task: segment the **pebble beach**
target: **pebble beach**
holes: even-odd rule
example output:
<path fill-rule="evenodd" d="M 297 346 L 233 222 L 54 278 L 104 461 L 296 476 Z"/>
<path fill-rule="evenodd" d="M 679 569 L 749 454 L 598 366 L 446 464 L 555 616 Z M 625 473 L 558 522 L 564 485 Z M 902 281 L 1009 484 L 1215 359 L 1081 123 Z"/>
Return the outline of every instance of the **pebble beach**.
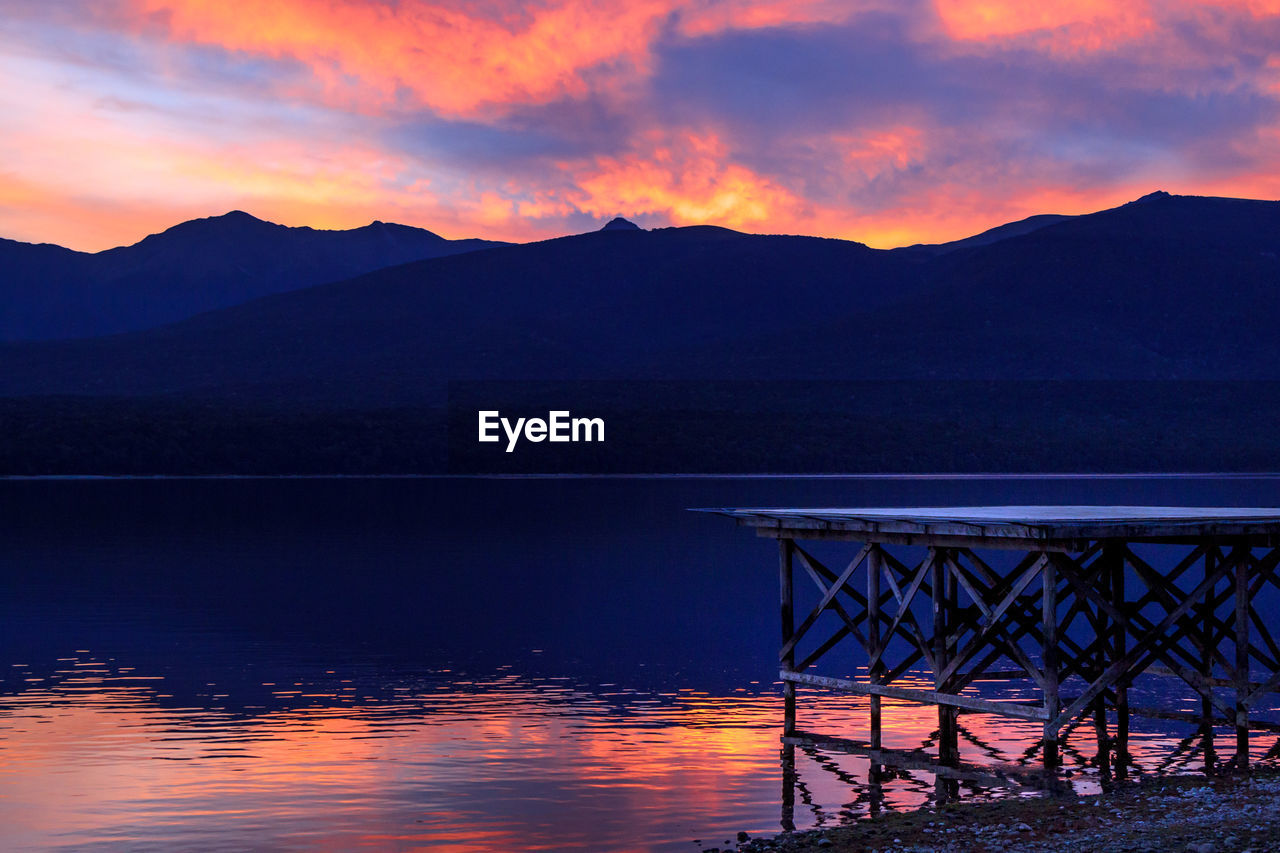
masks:
<path fill-rule="evenodd" d="M 1101 795 L 1010 799 L 996 802 L 951 804 L 935 809 L 887 815 L 841 827 L 785 833 L 769 838 L 742 835 L 733 843 L 700 846 L 701 851 L 756 853 L 767 851 L 843 853 L 878 851 L 885 853 L 966 853 L 970 851 L 1024 851 L 1035 853 L 1261 853 L 1280 849 L 1280 772 L 1268 769 L 1246 774 L 1206 777 L 1155 777 L 1129 782 Z"/>

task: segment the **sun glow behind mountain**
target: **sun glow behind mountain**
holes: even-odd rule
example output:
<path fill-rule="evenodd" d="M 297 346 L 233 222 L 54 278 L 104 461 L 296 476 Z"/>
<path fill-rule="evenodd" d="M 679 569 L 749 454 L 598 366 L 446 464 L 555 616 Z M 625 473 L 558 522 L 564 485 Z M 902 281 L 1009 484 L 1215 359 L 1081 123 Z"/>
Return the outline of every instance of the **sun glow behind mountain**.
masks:
<path fill-rule="evenodd" d="M 128 242 L 180 220 L 236 208 L 289 224 L 348 228 L 381 218 L 426 227 L 448 236 L 524 240 L 587 230 L 618 214 L 647 227 L 709 222 L 750 231 L 838 236 L 883 246 L 954 239 L 1036 212 L 1080 213 L 1120 203 L 1158 185 L 1182 193 L 1280 197 L 1280 4 L 1266 0 L 1113 4 L 1094 0 L 1027 5 L 1006 0 L 940 0 L 903 3 L 758 0 L 546 0 L 534 3 L 400 2 L 141 0 L 53 3 L 8 0 L 0 56 L 0 235 L 91 250 Z"/>

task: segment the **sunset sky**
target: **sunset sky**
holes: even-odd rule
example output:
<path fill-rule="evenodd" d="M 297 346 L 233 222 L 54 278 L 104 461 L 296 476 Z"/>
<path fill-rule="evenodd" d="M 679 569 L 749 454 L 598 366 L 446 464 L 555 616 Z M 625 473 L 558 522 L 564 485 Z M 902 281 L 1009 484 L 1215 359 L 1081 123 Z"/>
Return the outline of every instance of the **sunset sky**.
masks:
<path fill-rule="evenodd" d="M 953 239 L 1038 212 L 1076 213 L 1112 206 L 1159 188 L 1178 193 L 1280 198 L 1280 0 L 1026 2 L 1022 0 L 441 0 L 262 0 L 0 0 L 0 236 L 92 251 L 131 242 L 182 220 L 240 209 L 289 226 L 352 227 L 378 219 L 422 226 L 452 238 L 536 239 L 592 229 L 617 214 L 647 226 L 712 223 L 758 233 L 802 233 L 855 239 L 879 247 Z"/>

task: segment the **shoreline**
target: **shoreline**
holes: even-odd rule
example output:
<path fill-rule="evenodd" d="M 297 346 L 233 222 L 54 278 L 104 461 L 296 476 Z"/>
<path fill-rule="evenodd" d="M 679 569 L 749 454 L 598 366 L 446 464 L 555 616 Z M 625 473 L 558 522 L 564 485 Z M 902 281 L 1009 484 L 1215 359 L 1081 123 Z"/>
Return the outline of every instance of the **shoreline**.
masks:
<path fill-rule="evenodd" d="M 752 853 L 783 850 L 787 853 L 823 853 L 944 851 L 954 853 L 968 851 L 1069 853 L 1262 853 L 1280 846 L 1280 768 L 1259 768 L 1246 773 L 1228 773 L 1212 776 L 1150 776 L 1120 784 L 1103 794 L 1004 799 L 979 803 L 950 803 L 939 808 L 889 814 L 838 827 L 781 833 L 770 838 L 747 838 L 732 846 L 700 848 L 705 851 Z"/>

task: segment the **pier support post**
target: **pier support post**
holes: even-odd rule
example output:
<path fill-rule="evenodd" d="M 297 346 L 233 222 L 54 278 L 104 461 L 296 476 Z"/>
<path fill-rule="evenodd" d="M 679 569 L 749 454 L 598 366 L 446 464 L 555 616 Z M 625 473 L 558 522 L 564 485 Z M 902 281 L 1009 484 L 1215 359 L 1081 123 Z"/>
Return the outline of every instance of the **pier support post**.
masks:
<path fill-rule="evenodd" d="M 1126 626 L 1122 620 L 1126 615 L 1125 591 L 1126 567 L 1123 554 L 1117 546 L 1110 544 L 1103 546 L 1103 557 L 1106 561 L 1110 575 L 1110 588 L 1113 606 L 1122 619 L 1112 621 L 1112 661 L 1117 661 L 1125 657 L 1127 644 Z M 1128 680 L 1122 677 L 1114 685 L 1116 720 L 1115 756 L 1115 770 L 1118 778 L 1125 778 L 1129 761 L 1128 745 L 1129 729 Z"/>
<path fill-rule="evenodd" d="M 1095 699 L 1093 711 L 1098 767 L 1103 780 L 1108 781 L 1112 778 L 1111 741 L 1109 735 L 1105 691 Z M 1110 648 L 1114 635 L 1114 626 L 1101 602 L 1090 607 L 1096 640 L 1092 663 L 1097 673 L 1105 672 L 1109 664 Z M 1103 561 L 1099 564 L 1097 574 L 1099 587 L 1104 594 L 1109 591 L 1110 583 L 1109 567 L 1106 562 L 1107 555 L 1103 552 L 1098 559 Z"/>
<path fill-rule="evenodd" d="M 1249 766 L 1249 742 L 1247 697 L 1250 689 L 1249 666 L 1249 598 L 1248 591 L 1250 570 L 1252 558 L 1251 550 L 1246 544 L 1235 548 L 1234 592 L 1235 596 L 1235 690 L 1236 694 L 1235 715 L 1236 739 L 1237 743 L 1236 766 L 1242 770 Z"/>
<path fill-rule="evenodd" d="M 1043 638 L 1042 657 L 1044 672 L 1044 708 L 1047 718 L 1044 725 L 1043 742 L 1044 767 L 1048 770 L 1055 770 L 1059 764 L 1059 729 L 1055 721 L 1060 711 L 1059 689 L 1057 603 L 1057 574 L 1055 562 L 1051 557 L 1043 562 L 1042 575 L 1042 632 Z"/>
<path fill-rule="evenodd" d="M 881 636 L 880 607 L 882 560 L 879 546 L 873 544 L 867 556 L 867 598 L 869 673 L 869 683 L 880 684 L 883 680 L 883 649 Z M 872 760 L 868 767 L 870 803 L 872 817 L 879 815 L 883 796 L 882 778 L 883 766 Z M 869 697 L 870 729 L 870 745 L 873 750 L 880 750 L 882 746 L 882 714 L 881 697 L 876 694 Z"/>
<path fill-rule="evenodd" d="M 794 578 L 793 563 L 794 539 L 783 538 L 779 540 L 780 562 L 780 586 L 782 643 L 784 647 L 791 642 L 795 630 L 794 615 Z M 794 682 L 784 681 L 784 731 L 786 735 L 793 735 L 796 729 L 796 688 Z M 781 662 L 784 669 L 790 671 L 795 669 L 795 655 L 793 647 L 783 658 Z"/>
<path fill-rule="evenodd" d="M 1200 615 L 1201 674 L 1204 680 L 1206 692 L 1212 689 L 1213 662 L 1212 651 L 1215 646 L 1212 623 L 1214 616 L 1214 602 L 1216 590 L 1216 582 L 1206 588 Z M 1214 709 L 1210 697 L 1202 694 L 1201 701 L 1202 746 L 1206 773 L 1213 772 L 1216 762 L 1216 753 L 1214 741 L 1213 724 Z M 1206 550 L 1203 563 L 1205 580 L 1209 579 L 1214 570 L 1217 553 L 1215 547 Z"/>
<path fill-rule="evenodd" d="M 955 605 L 955 581 L 948 565 L 947 550 L 930 548 L 930 584 L 932 596 L 934 673 L 935 690 L 941 694 L 944 690 L 944 673 L 950 660 L 951 645 L 949 633 L 955 619 L 952 611 Z M 937 707 L 938 721 L 938 758 L 941 766 L 954 767 L 958 762 L 958 712 L 955 707 L 939 703 Z M 951 801 L 959 794 L 956 780 L 940 773 L 935 776 L 935 800 L 938 805 Z"/>
<path fill-rule="evenodd" d="M 867 555 L 867 598 L 869 670 L 869 679 L 872 684 L 881 684 L 884 669 L 880 617 L 881 556 L 879 546 L 873 546 Z M 870 716 L 870 744 L 873 749 L 880 749 L 882 745 L 882 720 L 881 697 L 872 694 L 869 698 Z M 878 774 L 878 767 L 873 765 L 871 769 L 873 776 Z"/>
<path fill-rule="evenodd" d="M 940 674 L 949 668 L 955 651 L 954 635 L 957 619 L 956 611 L 958 594 L 956 576 L 952 568 L 949 556 L 945 552 L 937 554 L 936 568 L 942 589 L 941 631 L 937 655 L 939 676 L 935 681 L 935 689 L 941 692 L 946 690 L 946 683 Z M 945 764 L 956 764 L 959 759 L 959 740 L 958 709 L 952 706 L 940 705 L 940 757 Z"/>
<path fill-rule="evenodd" d="M 945 553 L 931 548 L 928 555 L 929 565 L 929 580 L 931 596 L 934 689 L 942 693 L 942 674 L 946 666 L 947 651 L 946 636 L 946 610 L 947 604 L 945 596 Z M 941 704 L 937 706 L 939 725 L 939 736 L 938 741 L 939 759 L 945 762 L 949 757 L 948 740 L 950 716 L 947 706 Z"/>

